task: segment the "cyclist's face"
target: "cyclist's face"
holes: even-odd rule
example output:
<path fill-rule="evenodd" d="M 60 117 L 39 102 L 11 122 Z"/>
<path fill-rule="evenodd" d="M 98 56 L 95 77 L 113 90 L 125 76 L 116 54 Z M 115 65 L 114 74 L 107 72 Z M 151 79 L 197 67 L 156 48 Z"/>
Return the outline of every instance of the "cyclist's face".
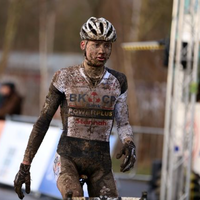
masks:
<path fill-rule="evenodd" d="M 0 87 L 0 94 L 3 96 L 9 96 L 11 94 L 11 90 L 9 86 L 4 85 Z"/>
<path fill-rule="evenodd" d="M 111 42 L 99 41 L 87 41 L 89 42 L 85 43 L 86 47 L 84 48 L 86 52 L 86 57 L 87 63 L 88 65 L 97 66 L 103 66 L 109 58 L 111 54 L 112 48 L 112 44 Z"/>

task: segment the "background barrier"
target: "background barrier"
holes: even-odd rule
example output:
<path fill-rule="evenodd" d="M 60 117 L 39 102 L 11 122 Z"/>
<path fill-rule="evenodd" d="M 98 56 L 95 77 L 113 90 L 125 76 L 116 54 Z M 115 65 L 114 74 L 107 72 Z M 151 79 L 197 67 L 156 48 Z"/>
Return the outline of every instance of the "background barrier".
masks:
<path fill-rule="evenodd" d="M 33 125 L 32 123 L 17 122 L 15 121 L 7 120 L 5 121 L 0 121 L 0 183 L 11 186 L 13 186 L 13 183 L 15 176 L 19 169 L 20 163 L 22 162 L 24 153 Z M 55 180 L 53 171 L 53 167 L 54 157 L 59 139 L 62 131 L 59 127 L 50 126 L 46 135 L 32 163 L 31 170 L 31 188 L 32 192 L 44 194 L 53 197 L 57 198 L 61 198 L 60 192 L 58 191 Z M 112 154 L 117 138 L 116 136 L 111 136 L 110 141 L 110 149 Z M 83 188 L 84 192 L 84 196 L 88 198 L 87 187 L 85 183 Z"/>

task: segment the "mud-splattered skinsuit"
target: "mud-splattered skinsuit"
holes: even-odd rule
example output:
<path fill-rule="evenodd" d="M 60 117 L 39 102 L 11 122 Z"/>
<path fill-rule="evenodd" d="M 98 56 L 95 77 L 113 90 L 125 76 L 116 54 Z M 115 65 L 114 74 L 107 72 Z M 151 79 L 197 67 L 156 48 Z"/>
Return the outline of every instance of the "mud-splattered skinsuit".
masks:
<path fill-rule="evenodd" d="M 113 120 L 116 120 L 119 135 L 123 144 L 127 140 L 133 140 L 132 130 L 128 118 L 128 110 L 126 102 L 127 94 L 127 83 L 125 75 L 110 69 L 105 68 L 104 74 L 101 80 L 95 84 L 86 76 L 83 65 L 79 65 L 62 69 L 54 75 L 47 97 L 40 116 L 33 129 L 25 152 L 24 161 L 31 162 L 39 147 L 49 126 L 51 119 L 60 104 L 63 127 L 63 131 L 58 146 L 54 169 L 56 175 L 58 175 L 57 185 L 63 197 L 69 190 L 73 191 L 73 196 L 83 196 L 82 190 L 79 181 L 80 175 L 87 175 L 88 179 L 87 181 L 89 196 L 91 197 L 104 195 L 112 197 L 118 196 L 113 176 L 109 148 L 109 138 L 113 124 Z"/>

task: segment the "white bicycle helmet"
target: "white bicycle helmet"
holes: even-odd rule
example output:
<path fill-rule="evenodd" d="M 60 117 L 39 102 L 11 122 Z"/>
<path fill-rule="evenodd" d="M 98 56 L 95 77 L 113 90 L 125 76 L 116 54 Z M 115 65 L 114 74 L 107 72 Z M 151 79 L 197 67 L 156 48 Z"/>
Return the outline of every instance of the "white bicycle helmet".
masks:
<path fill-rule="evenodd" d="M 88 19 L 86 23 L 84 23 L 82 27 L 80 32 L 80 36 L 82 40 L 100 40 L 112 42 L 116 41 L 117 36 L 116 31 L 113 25 L 107 20 L 103 18 L 98 18 L 92 17 Z"/>

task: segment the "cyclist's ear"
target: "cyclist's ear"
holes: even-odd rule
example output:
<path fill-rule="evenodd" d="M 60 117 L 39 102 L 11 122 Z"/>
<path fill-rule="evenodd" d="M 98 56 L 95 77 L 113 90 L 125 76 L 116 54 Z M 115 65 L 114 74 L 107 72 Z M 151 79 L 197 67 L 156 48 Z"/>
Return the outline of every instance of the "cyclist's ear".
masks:
<path fill-rule="evenodd" d="M 80 46 L 81 50 L 85 50 L 86 44 L 86 40 L 82 40 L 80 43 Z"/>

